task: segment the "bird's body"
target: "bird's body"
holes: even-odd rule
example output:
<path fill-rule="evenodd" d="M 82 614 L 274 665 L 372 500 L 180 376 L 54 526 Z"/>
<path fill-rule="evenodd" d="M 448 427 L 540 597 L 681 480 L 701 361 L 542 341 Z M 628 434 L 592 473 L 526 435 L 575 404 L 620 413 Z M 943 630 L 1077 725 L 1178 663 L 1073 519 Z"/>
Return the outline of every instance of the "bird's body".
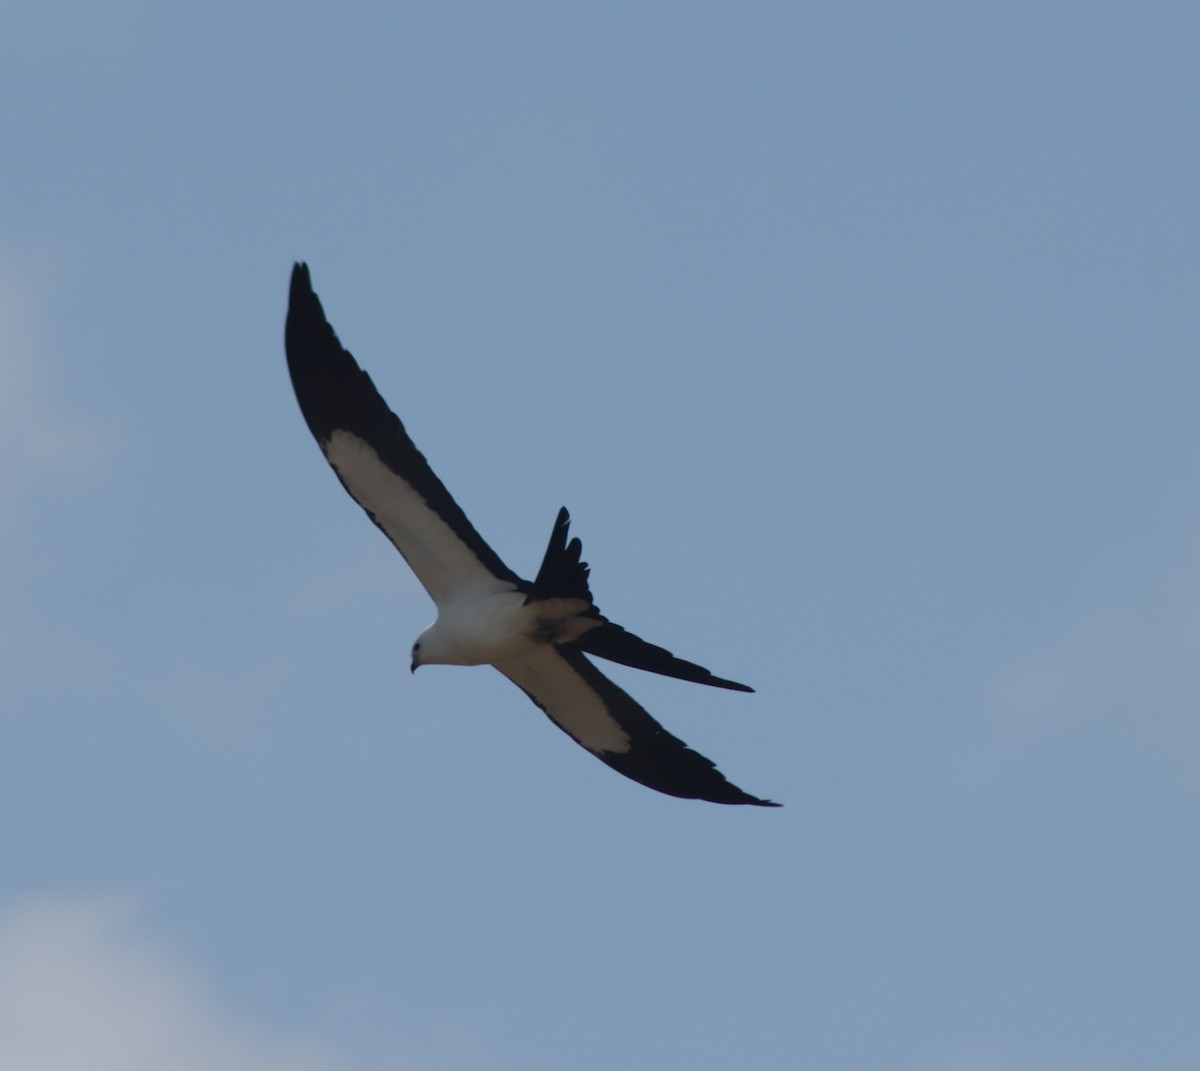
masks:
<path fill-rule="evenodd" d="M 603 617 L 593 600 L 578 538 L 568 541 L 569 515 L 560 509 L 537 578 L 527 582 L 509 569 L 475 530 L 359 366 L 338 341 L 312 288 L 307 266 L 298 263 L 293 272 L 285 338 L 289 370 L 302 414 L 325 456 L 346 489 L 397 548 L 437 605 L 437 618 L 413 643 L 411 664 L 492 665 L 521 688 L 561 729 L 608 765 L 631 778 L 666 794 L 725 803 L 777 806 L 730 785 L 712 763 L 672 736 L 587 659 L 589 654 L 676 678 L 739 691 L 753 691 L 645 641 Z"/>
<path fill-rule="evenodd" d="M 437 618 L 418 638 L 413 647 L 413 667 L 429 664 L 472 666 L 499 663 L 524 656 L 549 644 L 571 643 L 601 623 L 585 614 L 589 607 L 585 600 L 560 598 L 532 601 L 515 589 L 463 596 L 440 606 Z"/>

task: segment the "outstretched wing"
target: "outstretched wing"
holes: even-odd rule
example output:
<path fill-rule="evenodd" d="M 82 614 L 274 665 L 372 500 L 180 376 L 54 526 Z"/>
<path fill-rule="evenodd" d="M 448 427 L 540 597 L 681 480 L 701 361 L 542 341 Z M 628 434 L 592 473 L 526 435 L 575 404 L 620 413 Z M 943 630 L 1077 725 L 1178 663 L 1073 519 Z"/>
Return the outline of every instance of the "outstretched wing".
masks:
<path fill-rule="evenodd" d="M 296 263 L 292 275 L 285 338 L 288 367 L 300 409 L 311 432 L 344 487 L 397 548 L 438 605 L 467 589 L 511 589 L 521 583 L 475 530 L 375 388 L 371 380 L 337 338 L 313 290 L 307 265 Z"/>
<path fill-rule="evenodd" d="M 568 646 L 546 646 L 523 657 L 495 664 L 498 669 L 526 693 L 564 732 L 610 767 L 645 786 L 672 796 L 727 804 L 780 805 L 752 796 L 730 783 L 711 762 L 665 730 L 639 704 L 600 672 L 582 653 Z"/>

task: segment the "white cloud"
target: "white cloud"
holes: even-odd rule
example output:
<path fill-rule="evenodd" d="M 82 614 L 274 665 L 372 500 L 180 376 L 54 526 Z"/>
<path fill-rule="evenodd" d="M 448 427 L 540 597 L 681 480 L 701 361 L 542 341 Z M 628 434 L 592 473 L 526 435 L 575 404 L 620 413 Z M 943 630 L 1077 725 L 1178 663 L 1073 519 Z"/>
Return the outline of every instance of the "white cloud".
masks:
<path fill-rule="evenodd" d="M 126 898 L 37 900 L 9 907 L 0 916 L 0 1067 L 34 1071 L 326 1071 L 357 1071 L 365 1065 L 351 1060 L 324 1039 L 303 1032 L 242 1022 L 180 958 L 139 929 L 133 903 Z"/>

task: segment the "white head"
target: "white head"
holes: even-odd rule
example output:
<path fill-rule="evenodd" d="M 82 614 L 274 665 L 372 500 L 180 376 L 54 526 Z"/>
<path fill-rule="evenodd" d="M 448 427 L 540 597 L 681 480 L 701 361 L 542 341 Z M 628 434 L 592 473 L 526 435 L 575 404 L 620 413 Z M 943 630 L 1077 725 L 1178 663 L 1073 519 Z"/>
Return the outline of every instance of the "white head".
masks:
<path fill-rule="evenodd" d="M 536 631 L 541 604 L 526 607 L 522 593 L 514 591 L 506 591 L 479 598 L 462 599 L 439 608 L 438 618 L 417 637 L 413 645 L 411 668 L 428 664 L 471 666 L 492 663 L 527 651 L 530 646 L 542 641 Z"/>
<path fill-rule="evenodd" d="M 436 621 L 421 633 L 413 644 L 411 652 L 411 671 L 415 673 L 417 666 L 431 664 L 459 664 L 454 652 L 445 637 L 438 629 L 438 622 Z"/>
<path fill-rule="evenodd" d="M 429 629 L 427 628 L 418 637 L 413 643 L 411 651 L 411 660 L 410 671 L 414 674 L 419 665 L 425 664 L 428 660 L 427 654 L 429 650 L 428 635 Z"/>

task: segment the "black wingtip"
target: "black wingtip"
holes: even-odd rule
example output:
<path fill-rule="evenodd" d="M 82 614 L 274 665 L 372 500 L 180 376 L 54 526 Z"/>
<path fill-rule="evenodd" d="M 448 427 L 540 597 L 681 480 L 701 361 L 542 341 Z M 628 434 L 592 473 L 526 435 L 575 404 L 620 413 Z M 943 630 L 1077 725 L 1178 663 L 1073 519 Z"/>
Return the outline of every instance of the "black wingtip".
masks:
<path fill-rule="evenodd" d="M 555 650 L 594 694 L 628 739 L 628 748 L 618 751 L 597 749 L 580 740 L 556 713 L 556 703 L 546 704 L 516 676 L 510 676 L 554 722 L 605 764 L 627 777 L 665 795 L 686 799 L 696 799 L 718 804 L 778 807 L 778 803 L 751 795 L 729 781 L 709 759 L 689 747 L 653 719 L 641 706 L 590 662 L 585 655 L 569 646 L 559 646 Z"/>
<path fill-rule="evenodd" d="M 309 268 L 306 262 L 296 261 L 293 266 L 290 287 L 290 295 L 293 300 L 299 295 L 309 294 L 313 293 Z"/>
<path fill-rule="evenodd" d="M 403 425 L 376 390 L 369 376 L 340 342 L 312 286 L 308 264 L 295 261 L 291 276 L 289 304 L 283 331 L 287 366 L 300 410 L 310 431 L 324 451 L 334 432 L 343 430 L 370 446 L 381 462 L 401 481 L 407 484 L 469 549 L 487 571 L 499 579 L 517 586 L 521 582 L 479 535 L 409 437 Z M 369 515 L 378 524 L 373 511 L 355 495 Z"/>
<path fill-rule="evenodd" d="M 375 393 L 369 379 L 340 343 L 313 288 L 308 265 L 297 261 L 292 271 L 284 333 L 286 359 L 294 390 L 306 422 L 318 443 L 324 443 L 336 427 L 347 427 L 350 414 L 368 410 L 387 412 L 385 402 L 373 400 Z"/>

